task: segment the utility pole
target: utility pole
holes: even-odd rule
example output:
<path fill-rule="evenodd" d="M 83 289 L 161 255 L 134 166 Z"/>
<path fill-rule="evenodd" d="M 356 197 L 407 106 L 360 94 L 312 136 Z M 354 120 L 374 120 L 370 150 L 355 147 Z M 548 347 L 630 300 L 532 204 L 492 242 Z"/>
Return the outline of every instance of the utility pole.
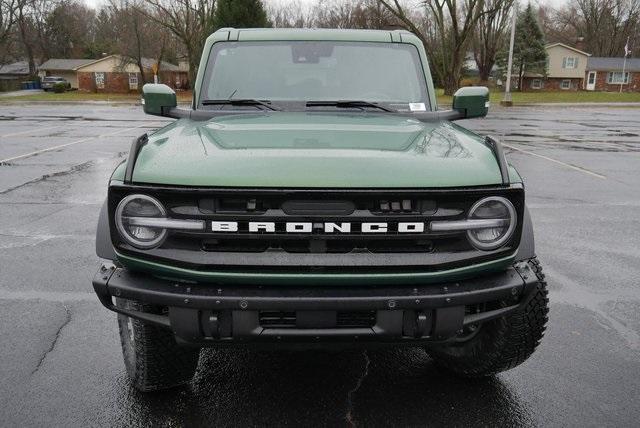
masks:
<path fill-rule="evenodd" d="M 508 60 L 507 73 L 505 91 L 504 97 L 500 105 L 507 106 L 511 106 L 513 105 L 511 93 L 512 66 L 513 62 L 513 56 L 515 36 L 515 32 L 517 16 L 517 3 L 514 2 L 513 9 L 512 24 L 511 28 L 510 41 Z"/>

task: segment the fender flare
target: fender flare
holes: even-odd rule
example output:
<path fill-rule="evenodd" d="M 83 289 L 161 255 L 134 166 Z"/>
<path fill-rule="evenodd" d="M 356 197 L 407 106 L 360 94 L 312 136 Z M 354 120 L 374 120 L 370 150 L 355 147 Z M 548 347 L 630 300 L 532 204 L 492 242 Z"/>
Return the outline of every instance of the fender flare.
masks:
<path fill-rule="evenodd" d="M 530 214 L 527 206 L 525 204 L 525 208 L 523 218 L 523 222 L 522 233 L 519 247 L 514 260 L 518 261 L 527 260 L 535 257 L 535 243 L 534 239 L 533 226 Z"/>
<path fill-rule="evenodd" d="M 98 224 L 96 234 L 96 253 L 99 258 L 115 261 L 116 259 L 116 254 L 111 241 L 110 225 L 108 215 L 108 206 L 106 198 L 99 213 Z"/>

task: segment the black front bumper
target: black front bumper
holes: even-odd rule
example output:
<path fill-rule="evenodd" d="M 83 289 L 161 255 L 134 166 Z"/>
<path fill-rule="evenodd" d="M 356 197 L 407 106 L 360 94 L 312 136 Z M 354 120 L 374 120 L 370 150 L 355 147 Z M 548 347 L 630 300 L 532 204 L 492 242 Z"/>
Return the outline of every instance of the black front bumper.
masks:
<path fill-rule="evenodd" d="M 318 342 L 363 343 L 414 343 L 452 339 L 466 325 L 479 323 L 504 316 L 525 303 L 537 284 L 536 276 L 526 262 L 520 262 L 507 270 L 461 281 L 413 286 L 398 285 L 378 286 L 346 286 L 316 287 L 197 284 L 179 283 L 113 266 L 103 266 L 94 277 L 93 286 L 102 304 L 110 310 L 172 329 L 179 341 L 203 345 L 215 345 L 250 343 L 310 343 Z M 126 309 L 114 304 L 113 297 L 135 301 L 161 308 L 156 314 Z M 489 309 L 478 311 L 483 304 Z"/>

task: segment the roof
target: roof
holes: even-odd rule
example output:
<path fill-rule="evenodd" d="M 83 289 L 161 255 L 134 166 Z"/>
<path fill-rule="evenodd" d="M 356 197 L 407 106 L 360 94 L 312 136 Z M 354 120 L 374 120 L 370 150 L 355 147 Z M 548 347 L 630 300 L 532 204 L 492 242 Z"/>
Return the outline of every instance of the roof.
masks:
<path fill-rule="evenodd" d="M 573 51 L 589 57 L 592 55 L 588 53 L 578 49 L 562 43 L 554 43 L 545 46 L 545 49 L 549 50 L 548 49 L 559 46 Z"/>
<path fill-rule="evenodd" d="M 344 41 L 367 42 L 401 42 L 414 43 L 418 39 L 413 34 L 405 30 L 375 30 L 353 29 L 328 29 L 306 28 L 250 28 L 246 29 L 222 28 L 209 36 L 215 40 L 264 41 L 290 40 L 309 41 Z"/>
<path fill-rule="evenodd" d="M 116 58 L 120 60 L 120 66 L 123 66 L 127 64 L 136 64 L 134 60 L 129 58 L 124 57 L 120 55 L 114 54 L 99 59 L 93 60 L 81 65 L 77 69 L 106 60 L 112 58 Z M 161 60 L 161 64 L 160 71 L 180 71 L 179 67 L 173 64 Z M 147 69 L 151 69 L 152 65 L 157 61 L 154 59 L 142 57 L 141 60 L 143 68 Z"/>
<path fill-rule="evenodd" d="M 624 57 L 589 57 L 587 63 L 586 70 L 615 71 L 620 71 L 623 69 L 624 61 Z M 634 72 L 640 71 L 640 58 L 627 58 L 625 69 L 625 71 Z"/>
<path fill-rule="evenodd" d="M 161 61 L 160 71 L 181 71 L 181 69 L 177 66 L 173 64 L 163 61 Z M 156 63 L 155 59 L 146 58 L 142 58 L 142 64 L 144 68 L 151 68 L 154 63 Z"/>
<path fill-rule="evenodd" d="M 60 59 L 54 58 L 48 60 L 42 64 L 39 68 L 41 70 L 75 70 L 80 67 L 87 64 L 97 61 L 96 59 Z"/>
<path fill-rule="evenodd" d="M 27 61 L 19 61 L 9 64 L 0 65 L 0 74 L 13 75 L 29 75 L 29 65 Z"/>

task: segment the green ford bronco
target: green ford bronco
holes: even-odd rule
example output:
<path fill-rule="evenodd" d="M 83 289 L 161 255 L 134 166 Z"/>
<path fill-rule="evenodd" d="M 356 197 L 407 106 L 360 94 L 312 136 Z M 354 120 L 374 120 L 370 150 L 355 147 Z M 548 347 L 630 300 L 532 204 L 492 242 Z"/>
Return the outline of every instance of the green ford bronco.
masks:
<path fill-rule="evenodd" d="M 178 120 L 133 142 L 128 159 L 114 170 L 97 229 L 97 255 L 106 260 L 92 283 L 102 304 L 117 313 L 125 364 L 134 385 L 142 391 L 162 389 L 190 382 L 197 367 L 201 347 L 252 346 L 274 349 L 291 348 L 361 347 L 387 345 L 422 346 L 439 366 L 461 376 L 486 376 L 521 364 L 533 353 L 545 331 L 548 309 L 546 283 L 535 254 L 533 233 L 521 176 L 507 162 L 500 142 L 452 124 L 452 120 L 486 116 L 488 108 L 488 89 L 468 86 L 455 93 L 451 110 L 438 110 L 426 52 L 417 37 L 405 31 L 229 29 L 218 30 L 207 39 L 194 88 L 191 106 L 177 108 L 176 95 L 167 85 L 149 84 L 143 87 L 144 112 Z"/>

